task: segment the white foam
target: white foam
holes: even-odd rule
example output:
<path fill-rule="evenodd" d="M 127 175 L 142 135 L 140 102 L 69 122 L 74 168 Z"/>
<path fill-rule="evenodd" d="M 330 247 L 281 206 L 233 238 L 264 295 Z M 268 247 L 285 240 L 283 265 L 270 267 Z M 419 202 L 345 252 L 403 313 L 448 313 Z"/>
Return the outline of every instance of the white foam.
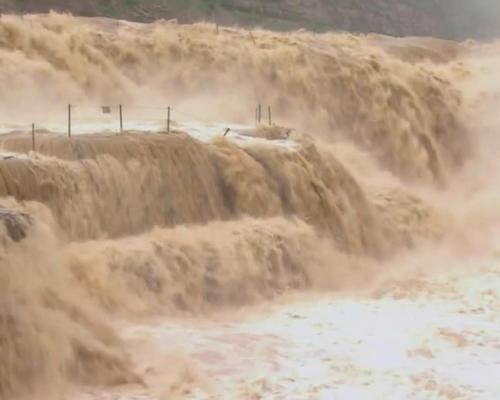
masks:
<path fill-rule="evenodd" d="M 500 382 L 497 378 L 500 367 L 500 263 L 492 258 L 488 269 L 480 269 L 473 263 L 464 271 L 426 278 L 415 287 L 419 293 L 415 296 L 411 288 L 405 296 L 385 295 L 379 298 L 325 298 L 307 299 L 276 308 L 271 312 L 257 312 L 242 319 L 237 318 L 220 321 L 170 321 L 158 326 L 132 327 L 126 331 L 127 338 L 145 338 L 154 342 L 151 347 L 167 356 L 180 351 L 213 383 L 216 399 L 252 398 L 315 399 L 444 399 L 467 398 L 490 400 L 498 397 Z M 395 290 L 406 290 L 407 283 L 395 283 Z"/>
<path fill-rule="evenodd" d="M 29 157 L 28 155 L 19 153 L 11 152 L 0 151 L 0 160 L 19 159 L 29 159 Z"/>
<path fill-rule="evenodd" d="M 205 143 L 209 143 L 217 137 L 224 136 L 227 130 L 226 138 L 242 146 L 259 144 L 260 145 L 269 145 L 292 149 L 296 147 L 297 143 L 289 139 L 283 139 L 271 140 L 254 136 L 255 126 L 230 123 L 204 123 L 195 121 L 191 121 L 179 123 L 173 121 L 171 125 L 171 131 L 183 131 L 196 139 Z M 114 120 L 108 119 L 97 122 L 80 122 L 72 126 L 72 135 L 99 134 L 117 134 L 121 131 L 119 125 Z M 151 132 L 155 133 L 162 132 L 166 132 L 165 122 L 159 121 L 152 121 L 128 120 L 124 126 L 124 130 L 130 132 Z M 49 123 L 37 126 L 37 131 L 46 131 L 61 134 L 67 134 L 67 123 Z M 0 134 L 16 132 L 31 132 L 31 127 L 21 126 L 17 126 L 13 124 L 0 125 Z"/>

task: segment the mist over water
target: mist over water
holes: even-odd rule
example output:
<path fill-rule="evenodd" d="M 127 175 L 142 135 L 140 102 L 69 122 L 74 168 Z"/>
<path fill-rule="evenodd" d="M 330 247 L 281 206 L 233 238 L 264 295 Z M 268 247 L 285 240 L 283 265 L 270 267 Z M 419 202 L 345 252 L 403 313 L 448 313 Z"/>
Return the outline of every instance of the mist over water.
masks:
<path fill-rule="evenodd" d="M 15 156 L 0 160 L 0 398 L 138 398 L 332 398 L 369 398 L 360 388 L 365 385 L 383 398 L 414 398 L 421 389 L 432 398 L 468 398 L 479 390 L 485 399 L 497 389 L 476 379 L 460 363 L 481 364 L 487 376 L 500 358 L 493 333 L 500 317 L 498 246 L 498 126 L 498 46 L 415 38 L 393 38 L 370 35 L 253 32 L 204 24 L 182 25 L 163 21 L 146 25 L 52 14 L 45 16 L 3 17 L 0 23 L 0 92 L 0 130 L 16 132 L 0 135 L 0 149 Z M 161 121 L 166 106 L 172 105 L 175 133 L 131 132 L 112 134 L 99 132 L 99 106 L 124 104 L 137 121 Z M 258 126 L 245 136 L 205 133 L 228 122 L 253 127 L 255 106 L 271 104 L 277 127 Z M 66 106 L 74 104 L 74 126 L 91 123 L 96 132 L 68 137 L 51 131 L 64 132 Z M 27 127 L 33 122 L 48 129 L 37 135 L 35 153 Z M 451 379 L 443 365 L 447 356 L 458 358 Z M 473 356 L 476 346 L 490 349 L 490 353 Z M 270 368 L 262 378 L 258 367 Z M 437 331 L 443 342 L 432 342 Z M 458 319 L 457 312 L 471 317 Z M 381 337 L 390 336 L 391 346 Z"/>

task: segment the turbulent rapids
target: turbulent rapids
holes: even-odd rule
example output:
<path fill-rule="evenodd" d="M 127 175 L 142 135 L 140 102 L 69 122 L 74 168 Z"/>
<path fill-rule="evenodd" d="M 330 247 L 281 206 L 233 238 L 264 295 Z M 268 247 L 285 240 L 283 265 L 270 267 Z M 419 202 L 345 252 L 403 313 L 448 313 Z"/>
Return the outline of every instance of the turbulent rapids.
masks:
<path fill-rule="evenodd" d="M 495 255 L 500 212 L 496 211 L 498 103 L 500 87 L 491 83 L 498 65 L 496 44 L 456 43 L 424 38 L 393 38 L 370 35 L 252 32 L 235 28 L 216 28 L 210 24 L 180 25 L 171 20 L 144 24 L 52 14 L 41 16 L 3 16 L 0 22 L 0 285 L 0 398 L 118 398 L 128 399 L 215 398 L 374 398 L 359 389 L 366 384 L 381 398 L 417 398 L 422 390 L 428 398 L 487 398 L 496 388 L 470 379 L 455 364 L 453 379 L 435 371 L 447 354 L 470 355 L 469 342 L 492 349 L 491 369 L 500 359 L 493 334 L 500 319 L 500 272 Z M 96 109 L 109 104 L 123 104 L 135 113 L 123 133 L 106 132 Z M 66 104 L 74 104 L 73 125 L 91 127 L 87 133 L 64 136 Z M 275 126 L 254 125 L 256 104 L 272 105 Z M 172 106 L 174 120 L 169 134 L 159 122 L 166 105 Z M 484 262 L 488 285 L 464 265 Z M 460 312 L 476 314 L 464 329 L 453 313 L 463 304 Z M 459 350 L 434 343 L 431 328 L 439 332 L 441 340 L 455 343 Z M 34 152 L 30 126 L 35 122 L 39 128 Z M 259 365 L 269 369 L 266 379 L 256 375 Z M 492 301 L 486 302 L 467 291 L 476 290 Z M 394 344 L 370 337 L 371 329 Z M 241 126 L 230 133 L 225 137 L 224 126 Z M 399 381 L 390 371 L 408 374 Z M 312 365 L 299 372 L 302 361 Z M 441 329 L 437 320 L 450 322 Z M 413 312 L 418 322 L 407 320 Z"/>

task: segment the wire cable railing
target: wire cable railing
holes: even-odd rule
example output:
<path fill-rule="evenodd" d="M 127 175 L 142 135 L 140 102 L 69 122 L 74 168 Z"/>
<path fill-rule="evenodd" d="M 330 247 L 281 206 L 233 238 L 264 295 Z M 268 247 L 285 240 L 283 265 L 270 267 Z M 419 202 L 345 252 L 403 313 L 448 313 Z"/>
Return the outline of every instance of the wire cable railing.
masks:
<path fill-rule="evenodd" d="M 36 148 L 36 134 L 42 132 L 66 135 L 71 138 L 74 134 L 118 134 L 140 132 L 171 134 L 192 127 L 196 124 L 208 127 L 218 126 L 220 129 L 220 124 L 215 124 L 206 118 L 178 106 L 174 108 L 170 106 L 113 105 L 68 104 L 65 118 L 61 118 L 61 113 L 55 118 L 44 117 L 51 122 L 46 123 L 16 124 L 0 124 L 0 134 L 31 133 L 33 152 Z M 255 125 L 262 124 L 262 107 L 260 103 L 255 110 Z M 221 128 L 220 135 L 227 136 L 232 127 L 226 126 Z M 271 106 L 268 106 L 268 124 L 272 126 Z"/>

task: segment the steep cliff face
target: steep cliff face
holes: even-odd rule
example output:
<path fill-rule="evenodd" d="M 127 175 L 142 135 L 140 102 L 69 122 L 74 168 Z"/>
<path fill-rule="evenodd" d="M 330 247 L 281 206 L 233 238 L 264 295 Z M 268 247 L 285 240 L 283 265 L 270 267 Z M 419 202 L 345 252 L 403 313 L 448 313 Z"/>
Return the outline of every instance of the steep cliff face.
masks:
<path fill-rule="evenodd" d="M 497 36 L 500 32 L 497 22 L 500 17 L 500 6 L 496 0 L 479 0 L 472 2 L 465 0 L 278 0 L 271 1 L 255 0 L 76 0 L 0 0 L 0 7 L 4 13 L 11 12 L 22 13 L 54 10 L 88 16 L 103 16 L 142 21 L 149 21 L 161 18 L 169 19 L 176 18 L 182 22 L 192 22 L 202 20 L 211 20 L 224 24 L 237 24 L 245 26 L 261 26 L 265 28 L 283 30 L 303 28 L 319 31 L 335 29 L 363 32 L 374 32 L 399 36 L 431 36 L 457 39 L 474 38 L 489 38 Z"/>

